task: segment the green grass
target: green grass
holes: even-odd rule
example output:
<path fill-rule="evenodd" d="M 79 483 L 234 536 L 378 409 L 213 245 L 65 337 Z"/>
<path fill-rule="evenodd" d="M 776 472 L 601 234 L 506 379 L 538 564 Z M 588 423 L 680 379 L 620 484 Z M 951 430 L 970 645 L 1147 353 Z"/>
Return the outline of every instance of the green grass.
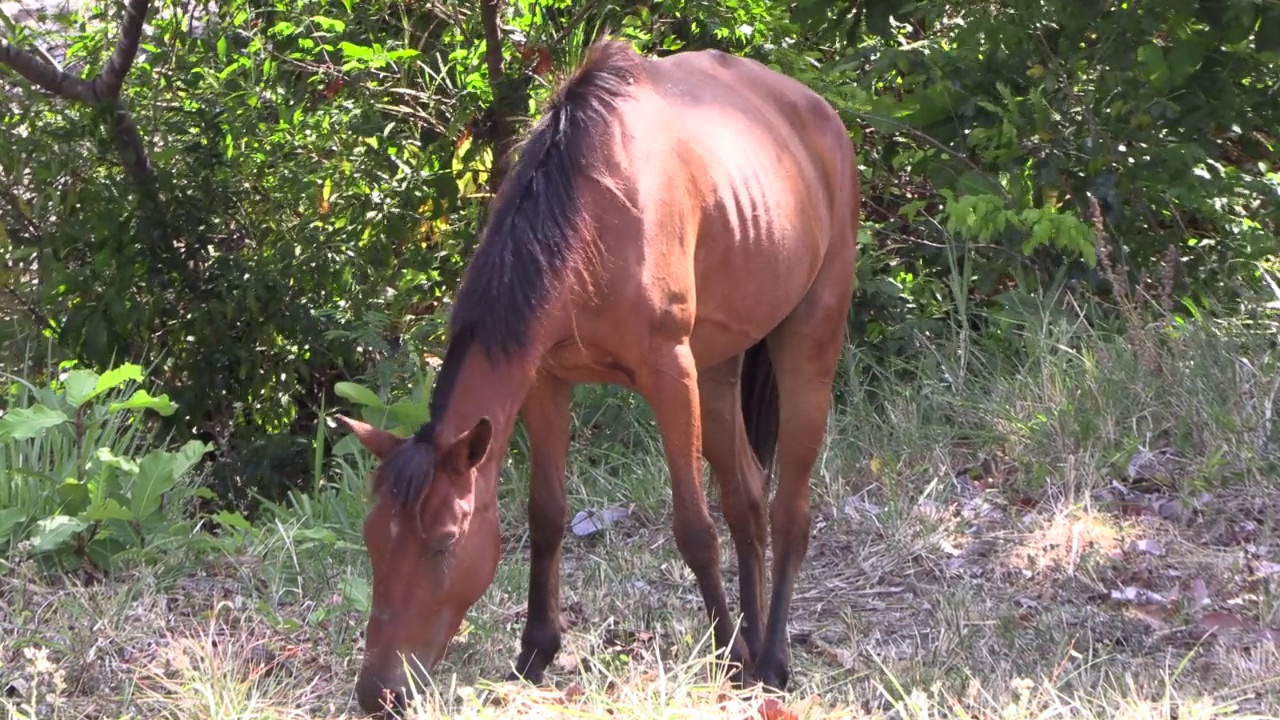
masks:
<path fill-rule="evenodd" d="M 1208 319 L 1121 336 L 1107 334 L 1060 306 L 1026 315 L 1037 319 L 991 337 L 921 341 L 921 353 L 893 379 L 847 389 L 857 400 L 837 410 L 813 477 L 815 509 L 810 555 L 798 583 L 792 622 L 793 688 L 783 700 L 796 717 L 1180 718 L 1280 716 L 1280 492 L 1274 406 L 1280 386 L 1274 328 Z M 174 553 L 165 567 L 143 566 L 93 586 L 39 576 L 20 556 L 4 567 L 0 594 L 0 683 L 12 687 L 3 705 L 10 717 L 334 718 L 358 716 L 351 691 L 360 656 L 369 569 L 359 539 L 367 458 L 347 459 L 321 493 L 215 548 Z M 761 710 L 762 694 L 729 692 L 707 662 L 708 634 L 692 577 L 673 547 L 664 464 L 647 412 L 629 395 L 584 390 L 570 479 L 572 510 L 620 505 L 635 509 L 628 519 L 593 537 L 566 539 L 563 589 L 570 633 L 544 689 L 496 683 L 516 654 L 528 576 L 520 439 L 503 490 L 506 555 L 496 581 L 472 613 L 419 709 L 422 717 L 749 717 Z M 727 531 L 720 523 L 726 583 L 737 591 Z M 1134 455 L 1159 458 L 1146 478 L 1128 477 Z M 777 704 L 763 716 L 790 718 Z"/>

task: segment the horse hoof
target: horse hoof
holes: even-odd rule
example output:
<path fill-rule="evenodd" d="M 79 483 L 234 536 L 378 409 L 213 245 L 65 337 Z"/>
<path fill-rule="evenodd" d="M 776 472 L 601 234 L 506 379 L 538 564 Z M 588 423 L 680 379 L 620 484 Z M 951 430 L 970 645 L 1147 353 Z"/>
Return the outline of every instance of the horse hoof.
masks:
<path fill-rule="evenodd" d="M 781 663 L 769 663 L 765 662 L 757 666 L 754 673 L 756 681 L 768 689 L 777 692 L 786 692 L 789 682 L 789 669 Z"/>
<path fill-rule="evenodd" d="M 504 681 L 509 683 L 514 682 L 523 682 L 532 685 L 538 685 L 542 684 L 544 676 L 544 670 L 526 665 L 523 673 L 513 669 L 505 676 Z"/>

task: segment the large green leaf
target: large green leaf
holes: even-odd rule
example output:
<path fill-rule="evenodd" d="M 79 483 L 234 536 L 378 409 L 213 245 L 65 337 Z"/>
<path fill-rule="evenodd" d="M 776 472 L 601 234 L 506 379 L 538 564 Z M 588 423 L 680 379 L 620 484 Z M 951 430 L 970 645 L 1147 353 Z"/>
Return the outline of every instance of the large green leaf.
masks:
<path fill-rule="evenodd" d="M 176 403 L 172 402 L 167 394 L 162 394 L 158 397 L 151 396 L 146 390 L 138 389 L 126 400 L 112 403 L 109 407 L 110 412 L 117 412 L 125 410 L 139 411 L 144 410 L 152 410 L 165 417 L 171 416 L 177 408 Z"/>
<path fill-rule="evenodd" d="M 27 519 L 27 512 L 24 508 L 18 507 L 11 507 L 9 508 L 0 509 L 0 543 L 7 541 L 19 524 Z"/>
<path fill-rule="evenodd" d="M 10 409 L 0 420 L 0 437 L 7 437 L 18 440 L 30 439 L 41 435 L 44 430 L 69 421 L 68 416 L 59 410 L 53 409 L 40 404 L 31 407 Z"/>
<path fill-rule="evenodd" d="M 65 400 L 72 408 L 79 408 L 93 395 L 94 389 L 98 385 L 99 378 L 98 374 L 92 371 L 83 369 L 77 369 L 68 373 L 62 382 Z"/>
<path fill-rule="evenodd" d="M 377 408 L 381 408 L 385 406 L 374 392 L 360 385 L 352 382 L 343 381 L 334 384 L 334 393 L 356 404 Z"/>
<path fill-rule="evenodd" d="M 55 551 L 70 543 L 76 534 L 86 529 L 89 523 L 85 519 L 64 515 L 55 515 L 38 521 L 33 529 L 31 536 L 34 552 L 41 553 Z"/>
<path fill-rule="evenodd" d="M 201 441 L 191 440 L 176 452 L 153 450 L 138 463 L 139 468 L 136 477 L 127 485 L 131 511 L 135 520 L 143 520 L 156 511 L 164 494 L 170 491 L 184 474 L 189 471 L 212 446 Z"/>

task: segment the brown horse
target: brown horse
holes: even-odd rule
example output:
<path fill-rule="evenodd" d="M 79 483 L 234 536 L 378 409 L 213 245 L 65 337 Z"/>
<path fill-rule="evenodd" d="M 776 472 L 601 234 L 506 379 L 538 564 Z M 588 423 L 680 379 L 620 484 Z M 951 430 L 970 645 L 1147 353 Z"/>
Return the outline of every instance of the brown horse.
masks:
<path fill-rule="evenodd" d="M 493 203 L 490 219 L 457 295 L 450 322 L 450 342 L 433 391 L 430 421 L 406 440 L 357 421 L 342 418 L 380 463 L 371 480 L 376 499 L 363 530 L 374 573 L 366 655 L 356 686 L 360 706 L 370 713 L 405 698 L 406 663 L 421 677 L 439 662 L 465 614 L 491 584 L 501 555 L 496 482 L 517 417 L 523 417 L 530 445 L 531 478 L 528 511 L 531 553 L 527 619 L 512 677 L 538 683 L 560 646 L 560 558 L 567 513 L 565 482 L 573 384 L 614 383 L 638 391 L 654 411 L 670 471 L 675 545 L 697 579 L 719 648 L 727 650 L 735 674 L 784 690 L 790 673 L 787 626 L 794 584 L 809 545 L 809 477 L 823 436 L 853 288 L 860 201 L 855 150 L 834 108 L 802 84 L 753 61 L 709 50 L 647 60 L 619 41 L 594 43 L 580 67 L 559 89 L 521 149 L 518 162 Z M 730 614 L 719 568 L 718 538 L 704 494 L 700 460 L 705 456 L 716 479 L 739 563 L 742 628 Z M 765 621 L 765 531 L 773 542 L 772 589 Z M 776 467 L 776 490 L 766 515 L 766 471 Z"/>

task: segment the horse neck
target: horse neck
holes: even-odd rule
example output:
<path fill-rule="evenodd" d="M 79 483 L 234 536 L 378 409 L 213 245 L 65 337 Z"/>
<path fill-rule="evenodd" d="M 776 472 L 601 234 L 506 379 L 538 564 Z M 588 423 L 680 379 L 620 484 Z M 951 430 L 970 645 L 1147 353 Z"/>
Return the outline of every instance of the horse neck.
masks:
<path fill-rule="evenodd" d="M 483 497 L 496 488 L 497 468 L 504 458 L 519 410 L 533 382 L 535 365 L 531 360 L 533 353 L 525 353 L 507 358 L 489 358 L 481 348 L 474 346 L 466 351 L 444 412 L 440 418 L 433 419 L 437 437 L 446 442 L 458 437 L 473 427 L 482 418 L 489 418 L 494 432 L 485 465 L 493 466 L 479 472 L 480 482 L 494 487 L 477 487 L 477 493 Z"/>

